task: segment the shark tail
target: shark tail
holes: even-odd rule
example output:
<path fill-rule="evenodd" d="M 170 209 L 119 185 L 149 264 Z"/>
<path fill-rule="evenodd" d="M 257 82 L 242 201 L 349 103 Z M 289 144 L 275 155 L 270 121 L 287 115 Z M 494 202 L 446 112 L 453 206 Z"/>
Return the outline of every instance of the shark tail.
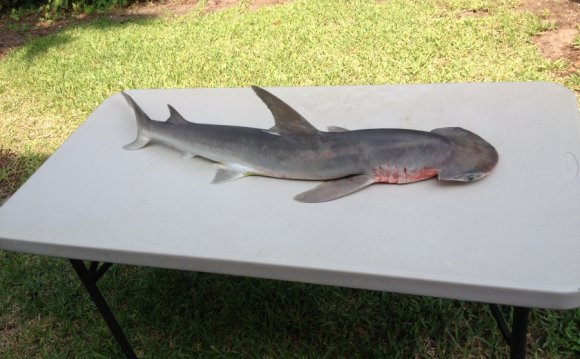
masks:
<path fill-rule="evenodd" d="M 137 125 L 137 136 L 135 140 L 127 145 L 123 146 L 124 149 L 130 150 L 134 150 L 139 149 L 147 145 L 151 141 L 151 137 L 148 135 L 149 131 L 148 130 L 150 126 L 151 120 L 148 115 L 144 112 L 134 100 L 131 96 L 124 92 L 120 92 L 134 111 Z"/>

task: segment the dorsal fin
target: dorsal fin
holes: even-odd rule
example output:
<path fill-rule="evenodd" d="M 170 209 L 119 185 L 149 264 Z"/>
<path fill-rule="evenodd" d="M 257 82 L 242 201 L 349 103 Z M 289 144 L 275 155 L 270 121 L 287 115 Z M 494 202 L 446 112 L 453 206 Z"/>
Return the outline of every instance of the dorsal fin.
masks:
<path fill-rule="evenodd" d="M 175 108 L 168 104 L 167 106 L 169 110 L 170 114 L 169 118 L 167 120 L 168 123 L 176 125 L 182 125 L 191 124 L 191 122 L 187 121 Z"/>
<path fill-rule="evenodd" d="M 252 86 L 252 88 L 256 94 L 266 105 L 272 113 L 275 121 L 275 126 L 270 131 L 281 135 L 290 134 L 317 134 L 320 132 L 313 126 L 296 111 L 280 99 L 269 92 L 257 86 Z"/>

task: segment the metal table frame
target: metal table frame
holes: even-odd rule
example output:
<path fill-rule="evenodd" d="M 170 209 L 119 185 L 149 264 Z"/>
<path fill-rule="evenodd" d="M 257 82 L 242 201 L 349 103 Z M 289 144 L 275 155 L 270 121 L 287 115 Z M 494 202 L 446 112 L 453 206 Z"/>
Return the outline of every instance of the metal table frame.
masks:
<path fill-rule="evenodd" d="M 132 346 L 123 331 L 121 327 L 97 285 L 98 280 L 103 276 L 112 265 L 111 263 L 102 263 L 91 261 L 87 267 L 84 261 L 75 259 L 69 259 L 74 269 L 116 341 L 127 359 L 133 359 L 137 358 Z M 513 315 L 511 330 L 504 314 L 498 305 L 494 304 L 489 304 L 491 312 L 505 341 L 510 348 L 510 359 L 524 359 L 526 355 L 527 344 L 528 322 L 531 309 L 524 307 L 515 306 L 511 308 Z"/>

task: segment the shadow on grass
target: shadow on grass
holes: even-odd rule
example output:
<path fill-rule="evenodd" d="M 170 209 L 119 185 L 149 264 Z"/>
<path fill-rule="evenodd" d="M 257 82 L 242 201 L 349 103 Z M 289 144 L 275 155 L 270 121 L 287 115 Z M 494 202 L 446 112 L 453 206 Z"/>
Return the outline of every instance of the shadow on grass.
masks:
<path fill-rule="evenodd" d="M 432 357 L 431 352 L 440 357 L 503 357 L 506 349 L 498 335 L 490 333 L 494 323 L 483 305 L 428 298 L 300 283 L 130 266 L 114 266 L 99 282 L 99 286 L 138 355 L 143 358 L 236 357 L 307 357 L 312 358 L 345 357 L 359 358 L 394 357 Z M 11 314 L 11 331 L 3 357 L 12 357 L 21 350 L 22 357 L 35 357 L 42 353 L 58 353 L 60 357 L 94 357 L 95 352 L 104 357 L 121 357 L 119 349 L 67 260 L 0 251 L 0 310 Z M 490 338 L 479 347 L 473 348 L 473 339 L 483 337 Z"/>
<path fill-rule="evenodd" d="M 171 353 L 170 358 L 213 355 L 239 355 L 254 357 L 429 357 L 429 352 L 464 354 L 479 357 L 485 354 L 504 355 L 506 349 L 498 334 L 490 333 L 488 342 L 477 348 L 471 347 L 471 341 L 480 335 L 473 330 L 460 329 L 470 325 L 476 328 L 488 327 L 492 333 L 495 324 L 485 305 L 438 299 L 308 284 L 251 278 L 122 266 L 115 281 L 126 283 L 121 289 L 118 285 L 114 290 L 117 297 L 138 298 L 130 304 L 112 303 L 123 315 L 133 319 L 135 326 L 141 327 L 140 338 L 133 338 L 134 345 L 152 357 L 157 353 Z M 152 340 L 148 338 L 166 338 L 165 342 Z"/>
<path fill-rule="evenodd" d="M 51 49 L 60 47 L 74 41 L 74 37 L 65 30 L 72 28 L 95 28 L 101 30 L 106 30 L 112 28 L 120 28 L 132 24 L 140 24 L 145 25 L 159 16 L 153 14 L 133 14 L 117 13 L 115 14 L 90 16 L 79 19 L 62 21 L 48 27 L 43 28 L 39 31 L 31 30 L 27 33 L 28 41 L 21 45 L 26 48 L 25 58 L 30 62 L 34 61 L 38 56 L 42 55 Z"/>
<path fill-rule="evenodd" d="M 99 286 L 137 353 L 141 358 L 228 357 L 439 357 L 444 358 L 467 357 L 507 357 L 507 350 L 486 305 L 466 302 L 290 282 L 121 265 L 114 265 L 99 282 Z M 120 357 L 120 351 L 67 260 L 0 251 L 0 309 L 12 316 L 5 354 L 13 354 L 22 349 L 28 358 L 46 352 L 72 357 L 90 357 L 97 353 L 104 357 Z M 559 327 L 572 328 L 580 312 L 538 311 L 533 311 L 531 353 L 546 343 L 555 351 L 573 355 L 578 354 L 578 347 L 569 348 L 575 339 L 563 336 Z"/>
<path fill-rule="evenodd" d="M 49 156 L 45 154 L 36 154 L 20 155 L 8 150 L 0 148 L 0 205 L 8 199 L 34 172 Z"/>

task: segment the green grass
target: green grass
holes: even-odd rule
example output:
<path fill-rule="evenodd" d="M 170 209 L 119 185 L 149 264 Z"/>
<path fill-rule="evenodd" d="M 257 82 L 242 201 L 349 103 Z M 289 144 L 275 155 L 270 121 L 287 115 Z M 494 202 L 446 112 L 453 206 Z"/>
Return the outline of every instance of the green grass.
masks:
<path fill-rule="evenodd" d="M 407 358 L 503 358 L 508 354 L 486 305 L 455 301 L 305 284 L 115 265 L 99 283 L 140 356 L 147 358 L 231 357 L 266 358 L 294 357 L 317 358 L 367 358 L 372 357 Z M 1 267 L 0 308 L 0 353 L 3 358 L 69 358 L 119 358 L 120 352 L 68 264 L 62 260 L 0 252 Z M 556 312 L 543 310 L 532 312 L 531 358 L 570 358 L 578 355 L 580 348 L 578 333 L 579 311 Z"/>
<path fill-rule="evenodd" d="M 104 18 L 81 26 L 66 28 L 55 35 L 32 40 L 0 61 L 0 185 L 4 198 L 20 185 L 99 103 L 112 94 L 126 88 L 269 86 L 551 80 L 562 65 L 542 59 L 530 38 L 545 26 L 537 17 L 515 10 L 515 1 L 455 0 L 393 1 L 299 1 L 249 12 L 246 1 L 234 9 L 208 14 L 196 11 L 184 17 L 140 18 L 118 23 Z M 506 349 L 485 306 L 473 303 L 283 282 L 123 266 L 116 267 L 100 282 L 140 355 L 150 358 L 167 357 L 395 357 L 406 358 L 505 357 Z M 120 353 L 66 261 L 0 251 L 0 358 L 23 358 L 118 357 Z M 535 311 L 532 318 L 531 339 L 532 357 L 568 358 L 580 355 L 580 311 Z"/>
<path fill-rule="evenodd" d="M 254 13 L 237 8 L 205 16 L 198 13 L 179 18 L 145 19 L 120 23 L 104 19 L 82 26 L 66 29 L 53 36 L 33 40 L 0 63 L 0 144 L 20 153 L 50 153 L 107 96 L 122 89 L 140 87 L 222 87 L 258 85 L 316 85 L 531 80 L 549 80 L 552 65 L 540 57 L 529 38 L 542 25 L 537 18 L 510 10 L 510 4 L 492 1 L 450 1 L 447 7 L 443 1 L 388 1 L 380 4 L 364 1 L 335 2 L 321 1 L 297 1 L 284 6 L 268 7 Z M 469 11 L 486 8 L 482 14 L 475 16 Z M 24 126 L 30 130 L 24 133 L 20 129 Z"/>

